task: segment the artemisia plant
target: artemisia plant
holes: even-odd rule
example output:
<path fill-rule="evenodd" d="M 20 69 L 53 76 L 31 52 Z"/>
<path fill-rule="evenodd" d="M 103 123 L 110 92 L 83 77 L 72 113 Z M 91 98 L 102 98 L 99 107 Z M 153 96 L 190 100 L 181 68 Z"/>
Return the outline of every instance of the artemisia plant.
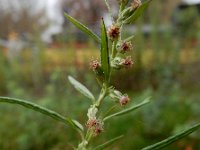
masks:
<path fill-rule="evenodd" d="M 26 107 L 42 113 L 51 117 L 67 125 L 71 125 L 80 135 L 80 139 L 78 145 L 73 148 L 76 150 L 101 150 L 107 147 L 123 137 L 126 138 L 126 136 L 120 135 L 110 140 L 106 140 L 106 142 L 97 146 L 93 146 L 92 139 L 97 138 L 103 131 L 105 135 L 107 132 L 104 127 L 105 127 L 108 121 L 114 117 L 124 115 L 133 111 L 149 103 L 149 98 L 147 98 L 139 104 L 135 104 L 127 94 L 121 92 L 112 85 L 111 84 L 111 76 L 114 70 L 127 69 L 135 65 L 130 55 L 134 48 L 132 41 L 134 36 L 123 38 L 122 35 L 123 31 L 123 27 L 128 24 L 132 24 L 140 17 L 143 12 L 148 6 L 151 0 L 147 0 L 143 2 L 139 0 L 117 0 L 119 7 L 117 18 L 111 17 L 113 16 L 111 8 L 107 0 L 105 0 L 105 3 L 108 8 L 108 12 L 110 13 L 111 19 L 113 22 L 111 26 L 107 27 L 105 25 L 103 17 L 101 23 L 101 35 L 99 36 L 90 29 L 69 15 L 70 14 L 65 13 L 65 17 L 77 27 L 97 42 L 100 46 L 100 54 L 99 59 L 91 60 L 90 67 L 96 77 L 97 81 L 96 85 L 101 87 L 101 91 L 97 97 L 93 95 L 91 91 L 86 88 L 83 84 L 77 81 L 77 80 L 70 76 L 68 78 L 73 87 L 89 99 L 91 100 L 91 104 L 88 108 L 87 114 L 87 120 L 81 124 L 77 121 L 68 117 L 63 116 L 55 112 L 32 103 L 26 101 L 13 98 L 4 97 L 0 97 L 0 102 L 3 102 L 19 104 Z M 183 137 L 191 133 L 200 127 L 200 122 L 192 127 L 178 134 L 153 145 L 146 147 L 141 150 L 156 150 L 161 149 Z M 102 105 L 106 100 L 110 100 L 114 102 L 106 112 L 103 112 Z M 120 111 L 116 111 L 113 108 L 116 106 L 122 107 Z"/>

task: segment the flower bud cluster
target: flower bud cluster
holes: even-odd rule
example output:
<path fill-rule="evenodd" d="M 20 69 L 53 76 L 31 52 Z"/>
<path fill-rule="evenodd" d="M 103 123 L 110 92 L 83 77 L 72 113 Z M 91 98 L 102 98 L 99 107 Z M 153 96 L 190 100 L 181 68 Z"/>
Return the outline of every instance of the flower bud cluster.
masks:
<path fill-rule="evenodd" d="M 118 40 L 120 35 L 120 33 L 119 28 L 120 29 L 117 25 L 117 27 L 115 25 L 111 26 L 108 30 L 108 35 L 113 43 L 117 42 L 116 43 L 116 44 L 114 48 L 114 51 L 116 51 L 114 55 L 112 56 L 113 58 L 111 61 L 111 67 L 116 68 L 114 69 L 129 68 L 133 65 L 133 62 L 130 56 L 125 57 L 123 56 L 116 56 L 119 54 L 125 54 L 133 50 L 133 46 L 131 42 L 132 41 L 126 40 Z M 116 40 L 116 41 L 114 40 L 115 38 Z M 115 32 L 118 31 L 119 31 L 119 32 Z"/>
<path fill-rule="evenodd" d="M 104 123 L 99 119 L 91 119 L 89 120 L 88 120 L 86 125 L 88 128 L 88 130 L 89 128 L 91 132 L 92 130 L 93 135 L 96 136 L 103 132 L 104 129 L 103 128 Z"/>
<path fill-rule="evenodd" d="M 100 121 L 102 120 L 96 118 L 96 113 L 97 115 L 98 110 L 93 104 L 88 110 L 88 111 L 87 115 L 89 119 L 88 120 L 86 124 L 86 125 L 91 132 L 92 130 L 93 135 L 96 136 L 102 132 L 103 130 L 103 125 L 104 125 L 103 121 Z"/>

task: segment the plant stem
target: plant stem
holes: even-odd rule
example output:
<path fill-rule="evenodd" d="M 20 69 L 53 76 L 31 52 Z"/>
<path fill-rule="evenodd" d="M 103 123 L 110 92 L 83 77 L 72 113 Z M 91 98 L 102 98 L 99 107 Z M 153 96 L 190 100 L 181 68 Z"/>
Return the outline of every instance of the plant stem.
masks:
<path fill-rule="evenodd" d="M 107 86 L 105 83 L 103 87 L 101 90 L 101 92 L 98 99 L 96 103 L 96 107 L 99 108 L 102 101 L 105 97 L 107 93 Z"/>
<path fill-rule="evenodd" d="M 112 53 L 111 58 L 114 59 L 116 55 L 117 51 L 116 50 L 117 41 L 113 41 L 112 46 Z"/>

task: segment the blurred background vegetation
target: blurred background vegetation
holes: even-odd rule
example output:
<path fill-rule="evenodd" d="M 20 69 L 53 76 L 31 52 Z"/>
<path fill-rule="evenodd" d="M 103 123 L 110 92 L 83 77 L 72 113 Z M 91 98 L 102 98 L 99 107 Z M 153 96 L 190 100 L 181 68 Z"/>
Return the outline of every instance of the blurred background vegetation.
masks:
<path fill-rule="evenodd" d="M 200 7 L 198 3 L 192 5 L 184 3 L 179 0 L 175 1 L 165 0 L 154 0 L 142 18 L 138 20 L 134 26 L 126 26 L 124 33 L 124 37 L 134 34 L 136 39 L 133 40 L 134 48 L 132 55 L 134 59 L 134 66 L 129 70 L 123 70 L 113 75 L 113 84 L 118 89 L 131 95 L 133 103 L 139 102 L 147 96 L 151 96 L 152 100 L 151 104 L 125 117 L 113 119 L 105 128 L 105 132 L 93 143 L 99 143 L 116 136 L 125 133 L 125 137 L 112 149 L 123 149 L 127 150 L 140 149 L 145 146 L 165 138 L 183 129 L 199 120 L 200 112 L 200 35 Z M 90 103 L 75 91 L 69 84 L 67 80 L 67 75 L 73 75 L 95 93 L 98 94 L 99 90 L 92 72 L 89 68 L 89 63 L 92 58 L 98 58 L 99 54 L 98 45 L 92 41 L 63 18 L 63 11 L 67 12 L 92 28 L 95 32 L 99 33 L 99 21 L 102 16 L 108 17 L 105 5 L 103 0 L 78 0 L 75 2 L 71 0 L 54 0 L 44 1 L 44 4 L 38 1 L 30 0 L 20 0 L 10 1 L 0 0 L 0 95 L 26 99 L 59 112 L 64 115 L 70 115 L 84 123 L 86 111 Z M 42 150 L 46 149 L 55 150 L 63 149 L 68 150 L 72 149 L 70 144 L 78 144 L 76 140 L 77 136 L 71 129 L 42 115 L 21 107 L 4 104 L 0 104 L 0 150 Z M 200 132 L 196 132 L 187 138 L 174 144 L 165 150 L 195 150 L 200 149 Z M 117 5 L 115 1 L 111 0 L 113 9 L 117 11 Z"/>

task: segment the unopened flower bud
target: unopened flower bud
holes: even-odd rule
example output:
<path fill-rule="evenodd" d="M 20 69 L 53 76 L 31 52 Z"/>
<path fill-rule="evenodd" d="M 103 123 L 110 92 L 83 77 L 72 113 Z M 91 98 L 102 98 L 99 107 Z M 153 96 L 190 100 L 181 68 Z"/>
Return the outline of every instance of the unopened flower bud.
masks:
<path fill-rule="evenodd" d="M 127 104 L 130 100 L 128 96 L 129 95 L 123 95 L 120 99 L 119 101 L 121 106 L 123 106 Z"/>
<path fill-rule="evenodd" d="M 120 27 L 116 24 L 114 24 L 110 26 L 107 32 L 110 39 L 114 41 L 115 40 L 117 40 L 120 34 Z"/>
<path fill-rule="evenodd" d="M 131 5 L 131 9 L 134 10 L 141 6 L 142 4 L 141 0 L 134 0 Z"/>
<path fill-rule="evenodd" d="M 126 57 L 126 58 L 121 60 L 120 65 L 125 66 L 123 67 L 130 68 L 133 64 L 133 62 L 130 56 Z"/>
<path fill-rule="evenodd" d="M 132 42 L 128 42 L 125 41 L 121 42 L 118 44 L 118 48 L 119 52 L 123 54 L 132 50 L 133 48 L 132 44 L 130 43 Z"/>

